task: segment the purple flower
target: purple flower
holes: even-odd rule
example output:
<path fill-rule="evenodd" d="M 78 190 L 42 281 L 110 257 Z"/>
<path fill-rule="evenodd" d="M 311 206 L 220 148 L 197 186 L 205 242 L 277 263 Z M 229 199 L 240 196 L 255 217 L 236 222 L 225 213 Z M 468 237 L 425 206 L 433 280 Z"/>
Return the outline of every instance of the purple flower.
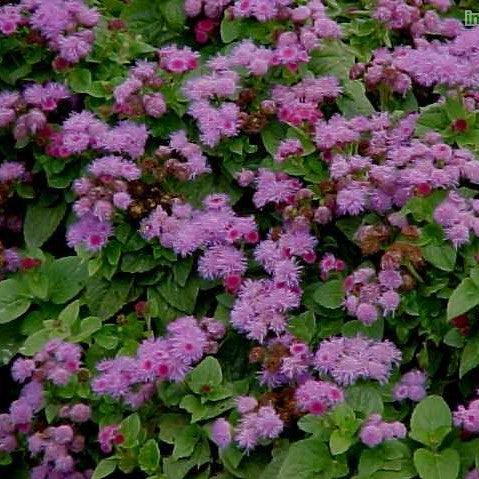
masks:
<path fill-rule="evenodd" d="M 231 425 L 223 418 L 219 418 L 213 423 L 211 433 L 211 438 L 214 443 L 221 449 L 225 448 L 231 443 L 232 439 Z"/>

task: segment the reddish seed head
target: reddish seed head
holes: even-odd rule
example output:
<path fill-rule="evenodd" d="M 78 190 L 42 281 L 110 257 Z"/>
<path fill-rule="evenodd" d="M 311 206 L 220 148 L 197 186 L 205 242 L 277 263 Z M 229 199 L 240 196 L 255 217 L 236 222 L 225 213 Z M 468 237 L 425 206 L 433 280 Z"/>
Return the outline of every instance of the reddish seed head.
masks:
<path fill-rule="evenodd" d="M 224 280 L 224 286 L 227 291 L 231 294 L 235 294 L 238 290 L 241 285 L 242 279 L 243 278 L 239 275 L 238 274 L 234 274 L 227 276 Z"/>
<path fill-rule="evenodd" d="M 148 311 L 148 303 L 145 301 L 140 301 L 136 303 L 134 307 L 136 315 L 140 317 L 144 316 Z"/>
<path fill-rule="evenodd" d="M 422 183 L 418 185 L 417 185 L 415 190 L 417 196 L 424 197 L 428 196 L 431 192 L 432 191 L 432 187 L 427 183 Z"/>
<path fill-rule="evenodd" d="M 467 316 L 463 314 L 454 318 L 452 321 L 453 326 L 458 329 L 468 328 L 469 326 L 469 321 Z"/>
<path fill-rule="evenodd" d="M 28 270 L 33 269 L 41 265 L 41 260 L 40 260 L 36 258 L 26 257 L 28 258 L 23 258 L 21 261 L 21 269 L 25 271 Z"/>
<path fill-rule="evenodd" d="M 125 29 L 126 25 L 124 21 L 120 19 L 113 19 L 108 22 L 108 29 L 113 31 L 117 31 Z"/>
<path fill-rule="evenodd" d="M 250 231 L 245 235 L 245 239 L 247 243 L 252 244 L 254 244 L 258 242 L 259 240 L 259 235 L 257 231 Z"/>
<path fill-rule="evenodd" d="M 463 118 L 460 118 L 455 120 L 452 124 L 452 126 L 453 130 L 459 133 L 463 133 L 467 131 L 469 127 L 467 120 Z"/>
<path fill-rule="evenodd" d="M 124 437 L 121 433 L 117 433 L 119 434 L 116 434 L 113 440 L 113 443 L 117 445 L 122 444 L 124 441 Z"/>

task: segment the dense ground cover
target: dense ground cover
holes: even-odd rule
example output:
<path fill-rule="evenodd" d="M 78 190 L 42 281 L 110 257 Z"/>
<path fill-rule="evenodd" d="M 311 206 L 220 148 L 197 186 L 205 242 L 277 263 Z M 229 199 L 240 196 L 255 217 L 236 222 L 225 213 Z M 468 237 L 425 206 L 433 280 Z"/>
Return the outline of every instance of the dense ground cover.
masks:
<path fill-rule="evenodd" d="M 162 479 L 334 479 L 434 479 L 479 478 L 479 264 L 479 28 L 465 27 L 461 21 L 476 2 L 441 0 L 104 0 L 23 0 L 0 6 L 0 362 L 0 472 L 9 478 L 68 479 L 115 477 Z"/>

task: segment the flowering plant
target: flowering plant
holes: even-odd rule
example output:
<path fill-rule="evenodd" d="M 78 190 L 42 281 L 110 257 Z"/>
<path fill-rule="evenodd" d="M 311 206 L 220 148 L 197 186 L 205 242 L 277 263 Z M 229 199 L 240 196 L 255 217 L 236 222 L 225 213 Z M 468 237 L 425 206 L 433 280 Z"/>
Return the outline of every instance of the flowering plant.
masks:
<path fill-rule="evenodd" d="M 0 470 L 10 478 L 57 479 L 147 478 L 152 479 L 367 479 L 479 479 L 479 27 L 466 28 L 459 18 L 472 1 L 420 0 L 21 0 L 0 5 L 0 374 L 2 389 L 0 416 Z"/>

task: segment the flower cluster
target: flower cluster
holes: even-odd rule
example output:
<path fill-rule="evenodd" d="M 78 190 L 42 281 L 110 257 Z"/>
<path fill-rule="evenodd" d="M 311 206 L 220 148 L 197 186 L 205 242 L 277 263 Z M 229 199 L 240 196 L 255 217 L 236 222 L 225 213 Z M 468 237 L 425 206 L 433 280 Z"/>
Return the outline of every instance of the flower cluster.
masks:
<path fill-rule="evenodd" d="M 204 208 L 200 210 L 195 210 L 189 205 L 177 200 L 172 206 L 171 216 L 160 205 L 149 216 L 142 221 L 140 231 L 147 240 L 158 238 L 161 244 L 184 256 L 188 255 L 201 248 L 206 249 L 199 261 L 198 270 L 201 276 L 208 279 L 223 279 L 226 285 L 239 285 L 239 280 L 246 269 L 246 259 L 244 254 L 237 246 L 243 242 L 253 244 L 257 242 L 259 238 L 254 219 L 250 217 L 239 217 L 228 204 L 229 200 L 228 196 L 223 194 L 213 194 L 206 197 L 203 202 Z"/>
<path fill-rule="evenodd" d="M 476 400 L 471 401 L 467 407 L 460 405 L 455 412 L 454 410 L 453 416 L 454 424 L 458 427 L 462 428 L 466 431 L 473 433 L 479 433 L 479 399 L 474 399 Z"/>
<path fill-rule="evenodd" d="M 402 207 L 412 196 L 426 196 L 435 188 L 453 188 L 464 178 L 476 184 L 479 179 L 479 167 L 471 152 L 464 149 L 455 149 L 442 142 L 440 135 L 430 134 L 420 139 L 412 138 L 417 117 L 411 114 L 395 124 L 386 115 L 369 119 L 360 116 L 346 121 L 340 116 L 332 117 L 328 122 L 320 121 L 316 124 L 316 140 L 319 147 L 324 150 L 336 193 L 334 200 L 335 212 L 340 215 L 358 215 L 366 211 L 372 211 L 382 214 L 388 212 L 395 206 Z M 362 154 L 333 153 L 328 150 L 360 142 L 362 146 Z"/>
<path fill-rule="evenodd" d="M 13 133 L 16 140 L 23 140 L 29 136 L 38 134 L 47 124 L 47 114 L 55 110 L 60 102 L 70 97 L 70 92 L 63 84 L 52 82 L 44 84 L 33 84 L 25 88 L 21 93 L 7 90 L 0 93 L 0 127 L 11 127 L 13 124 Z"/>
<path fill-rule="evenodd" d="M 479 72 L 476 61 L 478 53 L 477 44 L 479 36 L 479 28 L 469 29 L 462 29 L 459 23 L 455 20 L 450 19 L 451 23 L 447 23 L 450 36 L 458 35 L 452 40 L 444 42 L 429 42 L 424 39 L 417 39 L 414 46 L 400 46 L 391 51 L 384 49 L 375 50 L 373 61 L 366 65 L 360 64 L 354 66 L 351 74 L 354 78 L 358 78 L 364 74 L 366 85 L 370 88 L 375 88 L 381 84 L 386 86 L 393 92 L 404 94 L 415 84 L 421 87 L 431 87 L 437 85 L 442 85 L 452 88 L 462 87 L 468 89 L 477 87 L 479 80 Z"/>
<path fill-rule="evenodd" d="M 360 438 L 363 443 L 369 447 L 374 447 L 387 440 L 396 439 L 402 439 L 406 437 L 407 431 L 406 427 L 400 421 L 388 422 L 383 421 L 381 416 L 373 413 L 363 425 L 360 432 Z"/>
<path fill-rule="evenodd" d="M 313 356 L 308 346 L 304 343 L 297 340 L 292 336 L 288 334 L 284 334 L 279 337 L 268 341 L 264 346 L 253 348 L 250 354 L 250 362 L 261 362 L 262 369 L 259 376 L 260 383 L 272 388 L 278 387 L 282 385 L 300 383 L 309 377 L 309 370 L 312 365 Z"/>
<path fill-rule="evenodd" d="M 278 119 L 283 122 L 298 126 L 305 122 L 313 124 L 324 116 L 320 108 L 322 104 L 335 99 L 341 94 L 341 88 L 337 78 L 332 76 L 324 76 L 326 77 L 312 78 L 303 80 L 292 86 L 278 85 L 273 88 L 271 98 L 273 100 L 277 113 Z"/>
<path fill-rule="evenodd" d="M 100 120 L 91 112 L 85 110 L 79 113 L 72 113 L 68 119 L 63 123 L 61 130 L 50 135 L 46 151 L 50 156 L 65 158 L 84 152 L 90 149 L 111 153 L 125 154 L 135 159 L 144 154 L 146 142 L 148 138 L 148 132 L 145 125 L 132 122 L 127 120 L 119 122 L 117 126 L 111 127 Z"/>
<path fill-rule="evenodd" d="M 451 191 L 443 202 L 437 206 L 434 212 L 434 220 L 443 227 L 446 238 L 457 248 L 465 244 L 469 243 L 471 231 L 474 236 L 479 236 L 479 216 L 477 216 L 479 212 L 479 200 L 466 198 L 462 196 L 459 192 Z"/>
<path fill-rule="evenodd" d="M 102 452 L 107 453 L 111 453 L 113 449 L 113 445 L 118 445 L 124 442 L 124 438 L 117 424 L 112 424 L 100 428 L 98 435 L 98 439 Z"/>
<path fill-rule="evenodd" d="M 198 67 L 199 54 L 188 47 L 184 47 L 180 48 L 175 45 L 169 45 L 158 50 L 160 68 L 167 72 L 174 74 L 182 74 L 195 69 Z"/>
<path fill-rule="evenodd" d="M 80 369 L 81 350 L 78 346 L 58 340 L 52 340 L 45 345 L 43 349 L 31 359 L 20 358 L 15 361 L 11 371 L 13 379 L 20 383 L 25 383 L 20 392 L 19 398 L 11 403 L 9 413 L 0 414 L 0 452 L 11 452 L 18 447 L 16 433 L 30 433 L 34 415 L 44 407 L 44 382 L 49 381 L 56 385 L 65 385 Z M 43 445 L 35 450 L 30 447 L 30 452 L 34 455 L 41 451 Z M 54 455 L 43 460 L 47 462 L 60 455 L 58 450 Z M 29 443 L 37 437 L 36 433 L 29 438 Z M 66 448 L 61 448 L 65 453 L 61 456 L 66 456 Z M 73 462 L 68 459 L 68 463 L 73 467 Z M 51 436 L 45 435 L 45 440 Z M 45 475 L 37 477 L 48 477 Z"/>
<path fill-rule="evenodd" d="M 396 30 L 409 30 L 414 37 L 418 37 L 428 35 L 436 35 L 448 37 L 454 37 L 465 28 L 460 21 L 452 18 L 441 18 L 437 12 L 445 13 L 452 5 L 451 0 L 422 0 L 414 2 L 412 5 L 404 0 L 380 0 L 377 5 L 373 15 L 378 20 L 385 24 L 389 29 Z M 433 9 L 426 8 L 431 6 Z"/>
<path fill-rule="evenodd" d="M 402 354 L 389 340 L 377 341 L 358 336 L 356 337 L 335 337 L 322 341 L 315 355 L 315 366 L 321 373 L 330 375 L 339 385 L 353 384 L 359 379 L 372 379 L 378 381 L 382 384 L 386 383 L 394 366 L 400 364 Z"/>
<path fill-rule="evenodd" d="M 315 415 L 321 415 L 325 413 L 333 407 L 344 400 L 344 395 L 342 390 L 336 385 L 327 381 L 315 380 L 308 380 L 296 389 L 295 397 L 298 405 L 302 410 Z"/>
<path fill-rule="evenodd" d="M 140 116 L 144 114 L 151 116 L 154 118 L 160 118 L 168 110 L 162 93 L 156 90 L 163 84 L 162 80 L 157 74 L 157 66 L 154 62 L 140 61 L 130 69 L 128 76 L 122 83 L 115 87 L 113 94 L 115 100 L 114 111 L 128 117 Z"/>
<path fill-rule="evenodd" d="M 207 159 L 198 145 L 189 141 L 185 130 L 180 130 L 170 135 L 170 141 L 168 146 L 160 146 L 156 151 L 156 156 L 165 161 L 165 165 L 168 172 L 172 173 L 177 178 L 181 180 L 190 180 L 195 178 L 200 175 L 211 172 L 211 170 L 207 163 Z"/>
<path fill-rule="evenodd" d="M 349 314 L 357 317 L 358 320 L 367 325 L 374 323 L 381 315 L 385 316 L 396 311 L 400 302 L 400 296 L 397 291 L 402 286 L 402 277 L 400 272 L 394 269 L 383 269 L 376 275 L 374 268 L 360 268 L 347 277 L 344 282 L 346 297 L 344 304 Z"/>
<path fill-rule="evenodd" d="M 241 396 L 237 398 L 237 408 L 241 416 L 238 424 L 234 430 L 234 440 L 240 447 L 249 450 L 253 449 L 260 440 L 267 439 L 273 439 L 279 436 L 285 425 L 273 407 L 268 405 L 263 406 L 259 406 L 255 398 L 248 396 Z M 231 442 L 232 438 L 231 425 L 224 419 L 219 419 L 214 423 L 212 431 L 212 439 L 220 448 L 224 448 Z"/>
<path fill-rule="evenodd" d="M 83 435 L 75 432 L 73 427 L 68 424 L 63 424 L 58 426 L 50 426 L 40 432 L 37 432 L 28 438 L 28 448 L 31 456 L 41 456 L 42 460 L 40 464 L 32 469 L 31 476 L 34 479 L 47 479 L 52 478 L 65 479 L 73 477 L 80 479 L 87 479 L 91 477 L 92 471 L 88 470 L 84 472 L 77 471 L 74 456 L 71 454 L 79 454 L 85 449 L 85 439 Z"/>
<path fill-rule="evenodd" d="M 161 381 L 182 381 L 192 365 L 199 361 L 207 353 L 216 351 L 218 341 L 223 336 L 225 331 L 223 326 L 215 320 L 208 318 L 198 321 L 194 317 L 187 316 L 176 319 L 167 326 L 167 332 L 165 336 L 146 340 L 141 343 L 135 357 L 119 356 L 113 359 L 103 361 L 97 364 L 98 375 L 92 382 L 92 389 L 96 394 L 121 399 L 134 408 L 140 407 L 143 403 L 151 398 L 155 391 L 156 384 Z"/>
<path fill-rule="evenodd" d="M 18 5 L 7 5 L 0 8 L 0 32 L 4 35 L 10 36 L 18 32 L 19 28 L 26 25 L 33 32 L 37 32 L 43 40 L 47 42 L 50 49 L 57 54 L 53 64 L 58 68 L 76 64 L 90 53 L 95 39 L 93 29 L 98 23 L 100 16 L 96 9 L 90 8 L 81 0 L 21 0 Z"/>
<path fill-rule="evenodd" d="M 80 245 L 91 251 L 100 250 L 105 244 L 112 231 L 112 219 L 115 208 L 126 211 L 132 200 L 128 190 L 128 182 L 139 178 L 141 173 L 138 167 L 132 162 L 116 156 L 105 156 L 92 162 L 88 168 L 88 175 L 75 181 L 74 190 L 79 199 L 74 203 L 73 209 L 79 220 L 70 226 L 67 235 L 68 244 L 73 247 Z"/>
<path fill-rule="evenodd" d="M 282 140 L 277 149 L 274 159 L 279 163 L 283 162 L 289 158 L 301 155 L 303 151 L 302 143 L 297 139 L 292 139 Z"/>
<path fill-rule="evenodd" d="M 421 401 L 426 395 L 426 375 L 424 372 L 417 370 L 412 370 L 402 376 L 399 382 L 395 386 L 393 390 L 393 398 L 398 401 L 401 401 L 405 399 L 409 399 L 416 402 Z"/>
<path fill-rule="evenodd" d="M 346 267 L 345 262 L 341 259 L 336 258 L 332 253 L 326 253 L 321 259 L 319 265 L 321 279 L 324 281 L 328 279 L 328 278 L 332 272 L 339 272 L 343 271 Z"/>

